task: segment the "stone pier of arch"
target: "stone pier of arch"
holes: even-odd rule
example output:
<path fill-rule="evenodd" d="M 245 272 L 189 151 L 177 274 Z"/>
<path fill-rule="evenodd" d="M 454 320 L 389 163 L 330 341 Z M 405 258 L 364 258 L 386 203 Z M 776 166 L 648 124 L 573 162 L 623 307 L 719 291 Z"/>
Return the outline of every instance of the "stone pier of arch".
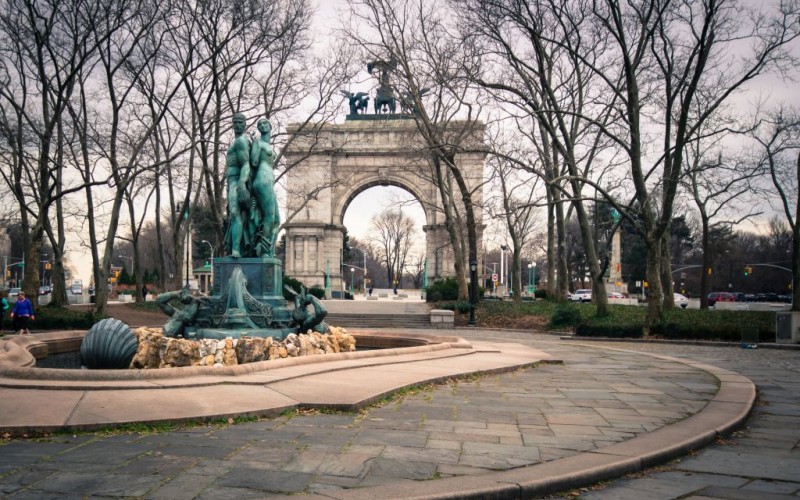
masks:
<path fill-rule="evenodd" d="M 287 162 L 293 166 L 287 173 L 287 213 L 295 215 L 286 225 L 286 256 L 284 273 L 310 286 L 325 287 L 325 273 L 330 272 L 331 290 L 343 290 L 342 258 L 343 218 L 348 206 L 358 194 L 374 186 L 396 186 L 409 192 L 420 202 L 425 214 L 426 257 L 428 262 L 428 281 L 454 275 L 454 255 L 445 226 L 441 197 L 432 177 L 426 146 L 413 119 L 399 119 L 390 115 L 385 119 L 347 121 L 343 124 L 326 124 L 313 134 L 297 133 L 297 126 L 288 130 L 298 137 L 285 151 Z M 484 152 L 457 154 L 457 163 L 470 186 L 478 186 L 483 180 Z M 472 123 L 468 144 L 475 145 L 481 144 L 484 126 Z M 482 219 L 483 193 L 479 188 L 473 196 L 477 221 Z M 482 225 L 478 232 L 478 249 L 482 248 Z M 456 130 L 460 124 L 450 124 Z"/>

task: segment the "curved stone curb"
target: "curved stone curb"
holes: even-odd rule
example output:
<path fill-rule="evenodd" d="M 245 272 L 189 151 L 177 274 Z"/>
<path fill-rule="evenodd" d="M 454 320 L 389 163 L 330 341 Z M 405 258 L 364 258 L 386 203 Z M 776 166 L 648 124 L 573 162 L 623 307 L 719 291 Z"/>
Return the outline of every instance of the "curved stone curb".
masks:
<path fill-rule="evenodd" d="M 716 395 L 701 411 L 679 422 L 625 441 L 584 453 L 531 466 L 482 475 L 451 477 L 432 481 L 393 483 L 374 487 L 320 492 L 311 496 L 341 499 L 399 499 L 529 498 L 553 494 L 568 489 L 584 486 L 644 469 L 683 455 L 708 444 L 721 435 L 725 435 L 744 424 L 756 400 L 756 388 L 752 381 L 737 373 L 710 365 L 663 355 L 585 344 L 584 347 L 605 349 L 650 356 L 687 365 L 710 373 L 719 380 L 720 386 Z"/>
<path fill-rule="evenodd" d="M 13 434 L 50 432 L 68 429 L 88 430 L 128 423 L 150 423 L 207 420 L 240 416 L 274 416 L 286 410 L 323 407 L 355 411 L 404 388 L 466 377 L 475 374 L 495 374 L 548 362 L 559 362 L 543 351 L 511 343 L 468 342 L 458 337 L 385 332 L 360 334 L 364 342 L 377 347 L 392 339 L 410 347 L 292 358 L 230 367 L 190 367 L 167 370 L 98 370 L 100 379 L 89 371 L 33 368 L 25 365 L 32 352 L 47 353 L 48 341 L 64 343 L 65 333 L 0 343 L 0 431 Z M 145 376 L 159 372 L 171 374 L 175 378 Z M 63 378 L 43 379 L 49 373 L 61 374 Z"/>
<path fill-rule="evenodd" d="M 74 331 L 52 332 L 26 336 L 17 336 L 0 343 L 0 377 L 29 380 L 82 381 L 133 381 L 204 376 L 237 376 L 294 366 L 324 363 L 333 361 L 375 358 L 440 351 L 451 349 L 471 349 L 472 345 L 460 337 L 411 334 L 358 333 L 354 329 L 354 334 L 360 343 L 372 347 L 385 347 L 390 340 L 403 346 L 397 348 L 288 358 L 229 366 L 189 366 L 172 368 L 168 370 L 158 369 L 123 370 L 72 370 L 45 368 L 35 368 L 36 359 L 54 353 L 78 350 L 85 331 Z"/>

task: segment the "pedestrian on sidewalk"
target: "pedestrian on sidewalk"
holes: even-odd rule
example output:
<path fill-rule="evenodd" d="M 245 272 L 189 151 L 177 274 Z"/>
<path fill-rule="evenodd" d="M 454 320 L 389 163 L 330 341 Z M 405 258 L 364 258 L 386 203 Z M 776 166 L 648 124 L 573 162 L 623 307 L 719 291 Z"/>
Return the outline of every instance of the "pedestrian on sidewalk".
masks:
<path fill-rule="evenodd" d="M 16 302 L 11 313 L 11 317 L 14 322 L 15 331 L 22 335 L 29 334 L 28 325 L 29 320 L 35 320 L 32 304 L 26 297 L 24 291 L 20 291 Z"/>

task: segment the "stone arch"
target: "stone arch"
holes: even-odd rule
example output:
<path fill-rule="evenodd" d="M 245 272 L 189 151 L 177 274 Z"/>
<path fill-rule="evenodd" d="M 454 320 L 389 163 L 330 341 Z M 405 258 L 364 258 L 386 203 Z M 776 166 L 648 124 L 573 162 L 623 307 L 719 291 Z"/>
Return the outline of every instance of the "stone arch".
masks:
<path fill-rule="evenodd" d="M 327 124 L 313 136 L 298 136 L 284 152 L 287 161 L 294 166 L 286 173 L 287 199 L 287 213 L 296 215 L 285 224 L 286 236 L 285 274 L 297 279 L 309 286 L 325 287 L 325 275 L 330 277 L 330 289 L 335 295 L 343 289 L 342 260 L 343 216 L 348 206 L 358 194 L 374 186 L 397 186 L 411 193 L 422 205 L 426 220 L 423 230 L 426 238 L 426 257 L 428 261 L 428 279 L 452 275 L 454 270 L 453 254 L 444 224 L 443 212 L 434 208 L 441 205 L 438 189 L 430 179 L 427 161 L 419 152 L 426 150 L 412 119 L 383 119 L 377 120 L 349 121 L 343 124 Z M 459 154 L 459 168 L 474 182 L 482 182 L 485 153 Z M 481 217 L 482 192 L 474 196 L 477 220 Z M 307 201 L 308 192 L 314 192 L 313 200 Z M 290 127 L 289 133 L 296 133 L 297 129 Z M 482 138 L 482 129 L 475 134 Z"/>
<path fill-rule="evenodd" d="M 423 200 L 416 190 L 407 183 L 396 179 L 389 179 L 385 180 L 374 174 L 371 179 L 367 178 L 357 186 L 352 186 L 341 194 L 341 199 L 336 201 L 334 205 L 333 216 L 333 221 L 338 224 L 343 224 L 344 216 L 351 203 L 357 196 L 374 187 L 386 187 L 390 186 L 397 187 L 406 191 L 412 195 L 421 206 L 425 216 L 425 225 L 429 225 L 433 222 L 428 214 L 432 211 L 431 207 L 427 207 Z"/>

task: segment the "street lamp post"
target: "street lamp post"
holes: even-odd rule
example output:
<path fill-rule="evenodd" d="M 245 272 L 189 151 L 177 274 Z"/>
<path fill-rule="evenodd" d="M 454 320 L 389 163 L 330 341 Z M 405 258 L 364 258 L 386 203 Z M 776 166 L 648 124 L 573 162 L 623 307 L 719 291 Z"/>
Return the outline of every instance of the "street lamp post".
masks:
<path fill-rule="evenodd" d="M 351 275 L 350 292 L 353 297 L 354 295 L 354 276 L 355 268 L 351 267 Z"/>
<path fill-rule="evenodd" d="M 532 273 L 532 265 L 530 262 L 527 267 L 528 267 L 528 287 L 530 291 L 530 289 L 532 285 L 532 277 L 531 279 Z"/>
<path fill-rule="evenodd" d="M 184 219 L 186 222 L 186 273 L 185 286 L 188 291 L 189 287 L 190 263 L 190 232 L 188 224 L 189 222 L 189 209 L 188 204 L 184 208 L 180 202 L 176 205 L 176 214 L 183 215 Z"/>
<path fill-rule="evenodd" d="M 470 263 L 470 314 L 467 326 L 476 326 L 475 312 L 475 308 L 477 300 L 477 262 L 473 259 Z"/>
<path fill-rule="evenodd" d="M 211 267 L 211 277 L 210 282 L 212 289 L 213 287 L 214 265 L 215 246 L 211 244 L 208 240 L 202 240 L 202 244 L 203 243 L 207 244 L 210 247 L 211 251 L 210 263 Z"/>
<path fill-rule="evenodd" d="M 532 288 L 534 295 L 536 291 L 536 262 L 532 262 Z"/>

